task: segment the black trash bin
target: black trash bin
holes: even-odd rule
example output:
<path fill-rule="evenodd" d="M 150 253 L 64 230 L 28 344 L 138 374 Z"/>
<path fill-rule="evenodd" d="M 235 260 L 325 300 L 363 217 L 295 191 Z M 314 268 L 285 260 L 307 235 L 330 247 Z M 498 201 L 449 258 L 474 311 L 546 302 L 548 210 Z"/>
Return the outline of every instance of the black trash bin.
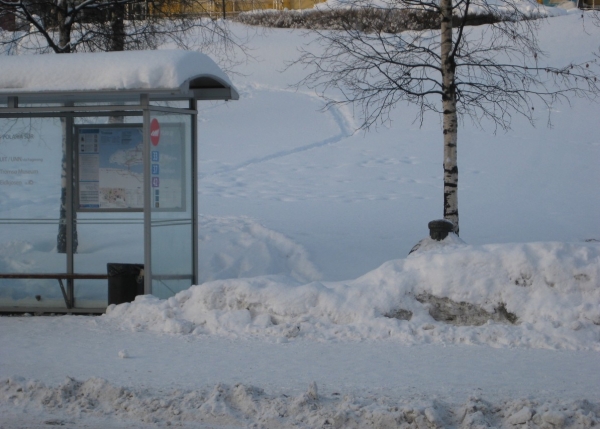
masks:
<path fill-rule="evenodd" d="M 137 295 L 142 295 L 144 292 L 144 278 L 143 274 L 144 264 L 107 263 L 108 285 L 108 304 L 119 304 L 133 301 Z"/>

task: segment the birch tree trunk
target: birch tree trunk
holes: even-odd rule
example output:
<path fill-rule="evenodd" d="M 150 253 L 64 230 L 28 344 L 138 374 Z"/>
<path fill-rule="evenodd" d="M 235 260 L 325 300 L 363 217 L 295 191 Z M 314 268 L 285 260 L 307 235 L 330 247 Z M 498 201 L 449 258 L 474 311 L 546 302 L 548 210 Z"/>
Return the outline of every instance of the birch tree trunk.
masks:
<path fill-rule="evenodd" d="M 125 11 L 125 5 L 115 1 L 110 10 L 110 26 L 111 32 L 110 45 L 108 48 L 109 51 L 125 51 L 125 27 L 124 23 Z"/>
<path fill-rule="evenodd" d="M 452 222 L 455 226 L 454 233 L 459 234 L 458 197 L 457 136 L 458 120 L 456 106 L 456 97 L 455 74 L 456 66 L 453 54 L 452 13 L 452 0 L 441 0 L 441 51 L 442 85 L 443 126 L 444 154 L 443 166 L 444 170 L 444 218 Z"/>
<path fill-rule="evenodd" d="M 69 2 L 65 1 L 61 1 L 57 5 L 64 7 L 65 11 L 59 8 L 57 12 L 57 18 L 59 30 L 59 45 L 60 52 L 56 53 L 71 53 L 71 39 L 72 17 L 68 16 L 66 9 L 69 5 Z"/>

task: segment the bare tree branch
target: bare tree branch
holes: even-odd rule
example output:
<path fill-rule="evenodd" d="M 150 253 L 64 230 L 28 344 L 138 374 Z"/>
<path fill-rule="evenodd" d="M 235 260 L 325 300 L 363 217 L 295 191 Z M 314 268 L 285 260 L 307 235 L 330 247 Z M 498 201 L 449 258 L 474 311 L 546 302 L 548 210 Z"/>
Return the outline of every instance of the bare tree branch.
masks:
<path fill-rule="evenodd" d="M 363 130 L 389 122 L 391 111 L 400 103 L 411 103 L 418 107 L 418 120 L 423 121 L 423 115 L 430 110 L 441 115 L 444 121 L 444 186 L 445 192 L 444 217 L 454 222 L 458 234 L 458 203 L 456 197 L 458 182 L 458 169 L 456 165 L 457 118 L 469 118 L 477 127 L 491 122 L 494 129 L 509 129 L 515 116 L 525 116 L 533 125 L 535 105 L 539 103 L 549 110 L 557 102 L 569 102 L 569 97 L 597 98 L 600 92 L 598 77 L 598 57 L 590 54 L 590 60 L 569 64 L 552 64 L 538 42 L 537 34 L 543 14 L 523 10 L 517 0 L 438 0 L 387 0 L 384 7 L 375 5 L 369 0 L 358 0 L 344 5 L 350 5 L 347 22 L 342 18 L 339 30 L 316 29 L 317 38 L 302 51 L 298 60 L 292 63 L 306 67 L 307 75 L 297 85 L 315 89 L 330 104 L 348 104 L 358 107 Z M 372 26 L 357 25 L 356 16 L 370 17 L 375 15 L 380 19 Z M 467 25 L 473 20 L 472 11 L 484 16 L 489 24 L 476 27 Z M 385 21 L 389 18 L 403 20 L 400 32 L 388 32 L 393 26 Z M 356 10 L 370 10 L 361 14 Z"/>
<path fill-rule="evenodd" d="M 0 0 L 0 18 L 9 17 L 16 23 L 16 31 L 0 31 L 0 53 L 8 54 L 53 52 L 58 53 L 121 50 L 156 49 L 160 44 L 171 43 L 180 48 L 199 50 L 211 54 L 228 72 L 237 64 L 248 61 L 247 39 L 236 35 L 231 31 L 226 21 L 199 17 L 205 4 L 199 0 L 181 0 L 178 5 L 195 12 L 189 15 L 173 9 L 173 2 L 162 0 L 148 2 L 144 0 Z"/>

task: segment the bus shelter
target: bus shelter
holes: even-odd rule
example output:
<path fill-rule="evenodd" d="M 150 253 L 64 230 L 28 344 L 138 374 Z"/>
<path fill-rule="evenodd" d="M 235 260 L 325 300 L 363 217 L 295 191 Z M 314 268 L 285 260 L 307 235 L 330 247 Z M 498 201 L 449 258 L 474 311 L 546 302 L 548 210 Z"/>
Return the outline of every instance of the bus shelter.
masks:
<path fill-rule="evenodd" d="M 108 304 L 107 269 L 112 264 L 139 264 L 143 269 L 143 293 L 166 298 L 196 283 L 198 278 L 197 171 L 197 101 L 238 99 L 238 94 L 225 73 L 208 56 L 195 52 L 167 50 L 51 55 L 6 56 L 0 63 L 0 312 L 102 313 Z"/>

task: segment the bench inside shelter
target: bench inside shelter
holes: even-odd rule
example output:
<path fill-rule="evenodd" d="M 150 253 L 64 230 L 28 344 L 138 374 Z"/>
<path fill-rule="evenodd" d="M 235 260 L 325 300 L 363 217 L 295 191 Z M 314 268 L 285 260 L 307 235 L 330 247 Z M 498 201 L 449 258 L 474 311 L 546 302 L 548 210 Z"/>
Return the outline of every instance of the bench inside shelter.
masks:
<path fill-rule="evenodd" d="M 88 280 L 95 279 L 108 280 L 108 274 L 78 274 L 74 273 L 70 274 L 64 273 L 46 273 L 42 274 L 10 273 L 0 273 L 0 279 L 25 279 L 29 280 L 50 279 L 57 280 L 61 292 L 64 300 L 66 309 L 71 310 L 74 308 L 73 280 Z M 41 301 L 41 295 L 35 295 L 36 300 Z M 68 289 L 66 289 L 63 280 L 66 280 Z"/>

